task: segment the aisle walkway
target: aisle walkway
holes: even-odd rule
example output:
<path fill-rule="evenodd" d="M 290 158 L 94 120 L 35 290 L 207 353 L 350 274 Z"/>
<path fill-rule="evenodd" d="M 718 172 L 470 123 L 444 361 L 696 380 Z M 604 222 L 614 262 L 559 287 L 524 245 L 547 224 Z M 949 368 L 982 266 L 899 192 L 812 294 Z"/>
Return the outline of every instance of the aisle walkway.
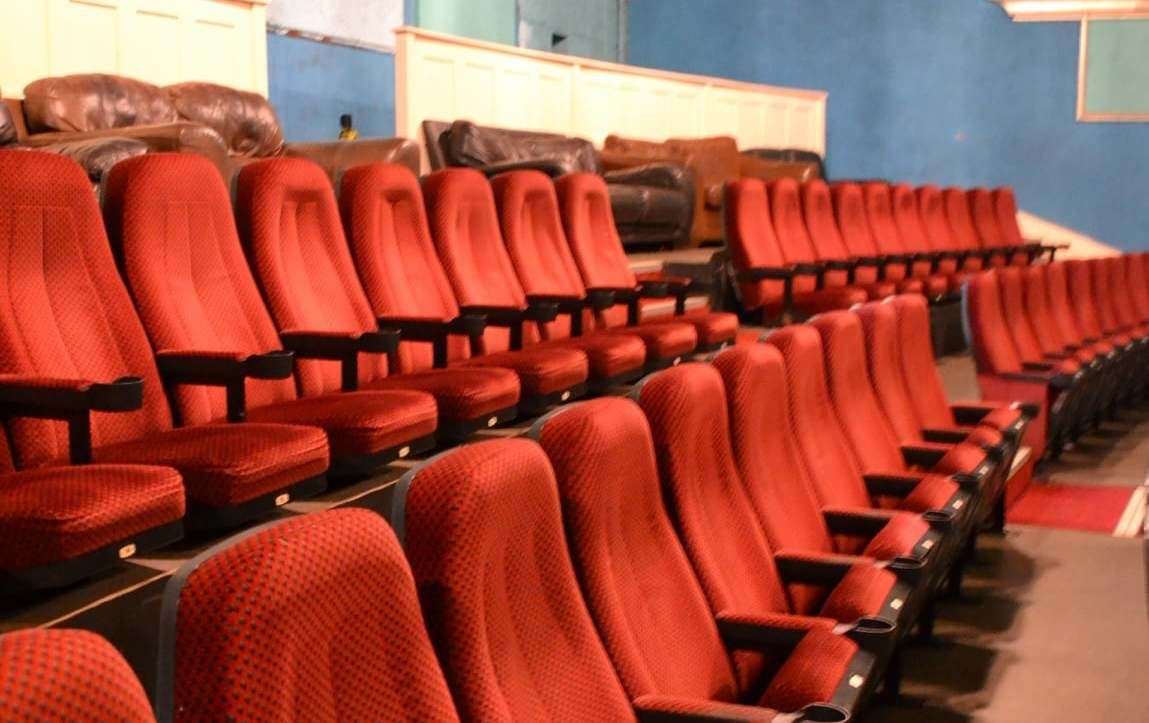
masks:
<path fill-rule="evenodd" d="M 1142 541 L 1103 534 L 1014 526 L 1002 537 L 984 536 L 978 559 L 968 575 L 967 601 L 947 601 L 940 608 L 937 643 L 909 647 L 905 662 L 904 700 L 897 706 L 876 705 L 865 720 L 898 723 L 1019 723 L 1025 721 L 1149 721 L 1149 617 Z M 1149 413 L 1129 414 L 1118 425 L 1109 425 L 1044 475 L 1056 482 L 1136 486 L 1143 483 L 1149 456 Z M 953 398 L 975 398 L 973 367 L 968 357 L 943 359 L 942 372 Z"/>

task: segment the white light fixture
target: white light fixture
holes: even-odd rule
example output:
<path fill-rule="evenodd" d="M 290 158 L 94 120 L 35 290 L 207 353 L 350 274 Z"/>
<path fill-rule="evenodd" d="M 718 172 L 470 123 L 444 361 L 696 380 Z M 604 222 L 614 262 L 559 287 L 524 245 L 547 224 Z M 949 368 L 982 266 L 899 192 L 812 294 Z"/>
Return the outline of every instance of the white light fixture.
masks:
<path fill-rule="evenodd" d="M 1085 17 L 1108 17 L 1117 18 L 1125 16 L 1149 14 L 1149 0 L 995 0 L 1013 20 L 1020 22 L 1033 22 L 1078 21 Z"/>

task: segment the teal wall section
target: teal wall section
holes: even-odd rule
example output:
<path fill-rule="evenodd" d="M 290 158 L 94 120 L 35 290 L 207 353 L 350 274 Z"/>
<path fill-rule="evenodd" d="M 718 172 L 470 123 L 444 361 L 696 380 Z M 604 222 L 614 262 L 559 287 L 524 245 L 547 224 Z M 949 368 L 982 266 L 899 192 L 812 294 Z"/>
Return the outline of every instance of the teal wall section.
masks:
<path fill-rule="evenodd" d="M 1123 20 L 1091 20 L 1088 24 L 1087 63 L 1085 109 L 1090 113 L 1125 114 L 1149 114 L 1149 19 Z"/>
<path fill-rule="evenodd" d="M 628 54 L 633 64 L 760 82 L 828 90 L 828 171 L 833 177 L 876 177 L 967 186 L 1014 185 L 1022 208 L 1125 249 L 1149 249 L 1149 123 L 1078 123 L 1076 117 L 1079 26 L 1075 23 L 1013 23 L 995 3 L 969 0 L 630 0 Z"/>
<path fill-rule="evenodd" d="M 515 45 L 517 13 L 515 0 L 414 0 L 415 16 L 407 21 L 427 29 L 483 40 Z"/>
<path fill-rule="evenodd" d="M 582 0 L 578 3 L 567 0 L 519 0 L 518 43 L 524 47 L 616 62 L 620 59 L 619 0 Z M 553 43 L 556 35 L 565 37 L 557 45 Z"/>

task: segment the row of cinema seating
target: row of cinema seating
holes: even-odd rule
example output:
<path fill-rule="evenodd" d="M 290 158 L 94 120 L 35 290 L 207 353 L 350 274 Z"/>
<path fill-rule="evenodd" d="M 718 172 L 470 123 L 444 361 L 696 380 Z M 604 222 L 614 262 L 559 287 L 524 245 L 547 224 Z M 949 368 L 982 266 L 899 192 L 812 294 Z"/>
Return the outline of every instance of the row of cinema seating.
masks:
<path fill-rule="evenodd" d="M 1030 264 L 1047 253 L 1052 261 L 1057 248 L 1024 239 L 1018 226 L 1016 202 L 1011 188 L 961 190 L 903 184 L 808 181 L 781 179 L 766 184 L 759 180 L 746 178 L 729 183 L 725 190 L 726 236 L 743 309 L 760 314 L 765 324 L 836 309 L 898 293 L 922 293 L 934 302 L 955 300 L 966 277 L 985 268 Z"/>
<path fill-rule="evenodd" d="M 332 483 L 361 477 L 388 462 L 611 386 L 731 342 L 738 328 L 734 315 L 702 311 L 644 320 L 644 303 L 669 294 L 672 309 L 682 313 L 691 287 L 686 279 L 636 280 L 611 225 L 608 193 L 599 176 L 568 175 L 556 185 L 537 171 L 507 174 L 492 183 L 470 168 L 433 173 L 421 186 L 405 166 L 378 164 L 351 169 L 342 179 L 340 201 L 323 169 L 303 159 L 277 158 L 247 165 L 238 176 L 234 214 L 224 182 L 209 161 L 191 154 L 151 154 L 118 164 L 106 182 L 104 219 L 80 168 L 64 157 L 31 152 L 0 152 L 0 241 L 4 244 L 0 331 L 0 410 L 7 421 L 6 476 L 0 490 L 0 570 L 6 591 L 58 587 L 182 536 L 183 528 L 232 529 Z"/>
<path fill-rule="evenodd" d="M 858 713 L 883 677 L 896 691 L 900 643 L 916 623 L 928 634 L 934 597 L 953 574 L 1001 494 L 1000 486 L 1032 411 L 1016 405 L 950 407 L 929 351 L 928 307 L 921 295 L 903 295 L 774 330 L 760 341 L 722 350 L 708 363 L 688 363 L 649 374 L 629 392 L 561 407 L 540 418 L 525 437 L 482 441 L 450 449 L 413 468 L 397 484 L 388 526 L 374 511 L 348 509 L 311 513 L 224 542 L 178 570 L 164 592 L 155 708 L 161 720 L 640 720 L 843 721 Z M 76 631 L 28 631 L 0 638 L 0 718 L 17 717 L 32 706 L 61 705 L 127 720 L 150 720 L 152 712 L 132 674 L 101 639 Z"/>
<path fill-rule="evenodd" d="M 1045 430 L 1045 454 L 1053 459 L 1085 432 L 1095 429 L 1099 423 L 1116 415 L 1120 408 L 1140 400 L 1146 391 L 1145 367 L 1149 357 L 1149 254 L 1071 260 L 1022 268 L 1001 268 L 973 278 L 967 285 L 964 310 L 982 394 L 988 398 L 1011 398 L 1039 403 L 1049 416 L 1039 427 Z"/>

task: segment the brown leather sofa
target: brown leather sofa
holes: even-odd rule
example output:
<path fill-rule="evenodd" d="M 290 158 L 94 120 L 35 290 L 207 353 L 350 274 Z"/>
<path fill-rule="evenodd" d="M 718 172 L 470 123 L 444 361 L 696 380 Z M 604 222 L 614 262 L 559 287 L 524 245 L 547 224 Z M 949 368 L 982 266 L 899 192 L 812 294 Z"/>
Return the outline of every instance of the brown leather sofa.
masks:
<path fill-rule="evenodd" d="M 681 163 L 693 172 L 694 179 L 693 220 L 689 240 L 691 246 L 723 240 L 723 225 L 721 209 L 724 185 L 728 181 L 743 177 L 756 177 L 767 181 L 789 176 L 803 181 L 815 177 L 817 169 L 809 163 L 767 160 L 739 152 L 735 139 L 728 136 L 691 139 L 669 139 L 663 142 L 654 142 L 611 135 L 606 138 L 601 155 L 604 167 L 608 169 L 620 169 L 657 161 Z"/>
<path fill-rule="evenodd" d="M 148 149 L 143 142 L 129 138 L 98 138 L 92 138 L 62 141 L 38 146 L 38 150 L 55 153 L 67 156 L 78 162 L 84 169 L 93 183 L 98 185 L 109 169 L 120 161 L 130 157 L 146 153 Z M 23 130 L 23 117 L 12 113 L 13 106 L 6 102 L 0 102 L 0 150 L 27 149 L 33 147 L 20 139 L 27 135 Z"/>
<path fill-rule="evenodd" d="M 450 166 L 469 166 L 491 175 L 511 170 L 526 169 L 540 170 L 554 177 L 577 171 L 599 173 L 606 179 L 616 225 L 623 243 L 629 248 L 672 245 L 684 246 L 691 225 L 693 182 L 690 172 L 679 163 L 651 162 L 605 171 L 600 155 L 588 140 L 554 134 L 484 127 L 468 121 L 424 121 L 422 126 L 431 167 L 435 170 Z"/>
<path fill-rule="evenodd" d="M 130 138 L 145 144 L 148 151 L 193 152 L 209 157 L 227 178 L 239 167 L 254 159 L 282 155 L 307 157 L 319 164 L 333 177 L 347 167 L 377 161 L 399 162 L 418 169 L 418 148 L 413 142 L 395 138 L 323 143 L 286 143 L 272 105 L 260 95 L 210 83 L 184 83 L 164 88 L 117 75 L 82 74 L 39 79 L 25 87 L 23 100 L 5 100 L 16 121 L 18 140 L 32 147 L 102 138 Z"/>

